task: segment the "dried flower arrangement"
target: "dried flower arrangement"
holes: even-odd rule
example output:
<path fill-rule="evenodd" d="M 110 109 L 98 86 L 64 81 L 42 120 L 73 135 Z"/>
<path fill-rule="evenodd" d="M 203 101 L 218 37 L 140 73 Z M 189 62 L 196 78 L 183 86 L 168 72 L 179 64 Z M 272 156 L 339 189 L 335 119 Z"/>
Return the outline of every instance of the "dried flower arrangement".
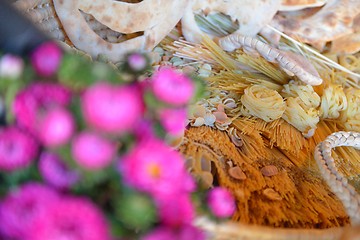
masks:
<path fill-rule="evenodd" d="M 7 54 L 0 56 L 0 87 L 3 117 L 0 130 L 0 239 L 75 239 L 102 240 L 118 238 L 165 239 L 204 239 L 206 234 L 192 224 L 196 214 L 210 212 L 220 219 L 230 217 L 235 209 L 233 197 L 228 191 L 220 187 L 212 189 L 209 193 L 200 190 L 195 195 L 196 183 L 185 167 L 185 160 L 164 141 L 166 136 L 182 136 L 187 118 L 187 105 L 201 93 L 201 80 L 194 80 L 172 68 L 164 67 L 153 73 L 149 68 L 149 59 L 144 55 L 136 53 L 127 54 L 126 61 L 116 70 L 103 62 L 91 62 L 77 54 L 64 53 L 54 42 L 45 42 L 32 52 L 29 59 Z M 203 205 L 202 201 L 207 201 L 207 207 Z"/>
<path fill-rule="evenodd" d="M 359 54 L 337 56 L 337 53 L 353 53 L 359 50 L 357 15 L 360 6 L 358 2 L 341 0 L 327 1 L 320 0 L 314 1 L 227 1 L 217 0 L 173 1 L 173 8 L 183 9 L 183 16 L 172 14 L 169 23 L 153 40 L 153 33 L 137 22 L 135 28 L 131 28 L 127 21 L 140 12 L 144 14 L 148 12 L 142 6 L 156 3 L 151 0 L 126 0 L 112 4 L 118 9 L 130 8 L 131 15 L 120 11 L 122 24 L 114 24 L 114 17 L 105 20 L 103 12 L 111 13 L 110 0 L 104 3 L 107 7 L 98 12 L 92 11 L 100 3 L 88 1 L 17 0 L 13 3 L 54 37 L 78 48 L 89 47 L 86 51 L 94 56 L 100 53 L 106 53 L 116 63 L 125 50 L 134 46 L 141 49 L 151 49 L 175 23 L 175 19 L 181 20 L 182 35 L 189 41 L 201 43 L 204 32 L 214 39 L 224 37 L 217 42 L 228 50 L 243 47 L 232 53 L 225 53 L 210 41 L 200 44 L 165 39 L 151 54 L 153 64 L 170 65 L 206 78 L 209 85 L 207 96 L 196 105 L 189 119 L 191 128 L 186 132 L 186 136 L 175 143 L 187 158 L 187 165 L 195 176 L 207 187 L 219 184 L 230 189 L 238 200 L 238 208 L 232 220 L 263 225 L 306 228 L 342 226 L 348 224 L 348 216 L 356 220 L 357 213 L 347 215 L 338 201 L 320 178 L 312 156 L 315 146 L 333 132 L 346 129 L 355 131 L 358 126 L 357 94 L 359 71 Z M 338 144 L 356 145 L 350 142 L 358 135 L 338 133 L 339 141 L 318 145 L 315 157 L 325 179 L 335 193 L 343 190 L 353 200 L 343 204 L 349 210 L 349 206 L 356 206 L 357 197 L 344 179 L 342 173 L 356 186 L 359 154 L 355 149 L 336 148 L 333 154 L 340 171 L 332 165 L 334 160 L 327 151 Z M 273 230 L 246 225 L 214 225 L 206 221 L 197 223 L 216 234 L 240 239 L 249 237 L 255 239 L 285 239 L 307 237 L 317 239 L 338 239 L 343 229 L 338 228 L 328 231 L 287 231 L 283 229 Z M 289 37 L 276 28 L 321 50 L 331 51 L 328 55 L 333 61 Z M 70 29 L 82 25 L 91 39 L 96 39 L 93 43 L 78 41 L 82 36 L 81 31 L 77 32 Z M 64 16 L 70 13 L 75 13 L 70 17 L 81 20 L 69 23 Z M 69 7 L 74 2 L 82 11 L 75 10 Z M 165 10 L 156 16 L 164 16 L 171 11 Z M 158 19 L 150 17 L 150 22 L 159 24 Z M 324 84 L 315 87 L 303 84 L 299 79 L 312 85 Z M 170 9 L 170 3 L 166 2 L 162 9 Z M 173 30 L 169 36 L 181 36 Z M 311 69 L 311 65 L 307 57 L 316 67 Z M 115 47 L 113 52 L 105 50 Z M 327 141 L 334 140 L 332 135 Z M 109 26 L 121 32 L 113 31 Z M 65 2 L 64 9 L 60 4 Z"/>
<path fill-rule="evenodd" d="M 272 226 L 310 227 L 320 223 L 324 227 L 347 225 L 346 215 L 349 214 L 354 225 L 357 221 L 358 212 L 350 208 L 358 209 L 357 196 L 347 198 L 353 200 L 347 204 L 347 214 L 343 212 L 341 202 L 333 197 L 329 197 L 326 185 L 319 180 L 319 169 L 314 163 L 314 147 L 332 133 L 340 130 L 359 131 L 356 122 L 359 117 L 358 104 L 354 104 L 358 88 L 359 64 L 359 55 L 342 55 L 337 63 L 329 61 L 324 55 L 309 52 L 307 47 L 285 38 L 281 39 L 278 46 L 281 50 L 266 46 L 267 41 L 260 37 L 252 38 L 234 35 L 218 39 L 219 45 L 205 37 L 202 44 L 196 44 L 180 40 L 166 42 L 164 47 L 183 59 L 184 65 L 199 62 L 208 63 L 210 69 L 206 80 L 209 85 L 209 94 L 194 106 L 190 124 L 195 127 L 208 126 L 228 133 L 224 135 L 205 128 L 191 129 L 187 132 L 186 140 L 180 149 L 190 159 L 189 164 L 195 174 L 201 177 L 208 186 L 212 186 L 215 181 L 228 188 L 234 193 L 238 201 L 238 210 L 232 219 L 245 223 L 253 223 Z M 359 152 L 351 148 L 340 148 L 332 152 L 334 158 L 326 155 L 327 160 L 319 159 L 318 148 L 316 154 L 320 169 L 325 172 L 324 178 L 328 179 L 332 174 L 329 184 L 335 193 L 340 191 L 338 178 L 344 180 L 344 189 L 348 186 L 346 178 L 353 184 L 357 185 L 359 168 L 358 162 Z M 303 69 L 316 74 L 323 83 L 319 86 L 304 85 L 300 80 L 304 80 L 293 71 L 293 74 L 287 72 L 300 64 Z M 336 144 L 356 147 L 357 138 L 351 134 L 338 140 Z M 222 19 L 223 31 L 229 31 L 234 27 L 222 15 L 206 17 Z M 295 59 L 286 63 L 274 61 L 279 54 L 295 56 L 287 59 Z M 326 213 L 318 206 L 319 202 L 326 202 L 332 209 Z M 263 168 L 274 170 L 275 174 L 270 178 L 263 173 Z M 306 199 L 293 194 L 296 188 L 303 196 L 316 195 Z M 227 142 L 226 135 L 236 148 L 231 148 L 222 142 Z M 299 213 L 291 202 L 301 205 L 302 213 Z M 309 68 L 309 64 L 301 64 L 297 61 L 307 62 L 311 61 L 315 68 Z M 329 148 L 321 147 L 322 154 L 329 154 Z M 293 179 L 307 179 L 308 183 L 300 183 Z M 309 209 L 324 217 L 319 220 Z M 203 19 L 202 25 L 205 29 L 210 23 Z M 217 139 L 222 143 L 219 147 L 211 138 Z M 225 52 L 221 47 L 231 51 L 235 48 L 242 48 L 232 52 Z M 249 178 L 256 179 L 257 184 L 250 184 Z M 342 72 L 343 68 L 339 63 L 348 68 L 347 72 Z M 197 136 L 207 135 L 210 139 L 203 139 Z M 327 168 L 334 172 L 327 175 Z M 346 61 L 339 61 L 343 58 L 351 58 Z M 295 173 L 294 168 L 302 169 Z M 283 171 L 275 171 L 275 167 Z M 320 187 L 326 191 L 318 191 Z M 296 54 L 305 56 L 300 58 Z M 338 133 L 341 137 L 345 133 Z M 288 69 L 281 65 L 286 64 Z"/>

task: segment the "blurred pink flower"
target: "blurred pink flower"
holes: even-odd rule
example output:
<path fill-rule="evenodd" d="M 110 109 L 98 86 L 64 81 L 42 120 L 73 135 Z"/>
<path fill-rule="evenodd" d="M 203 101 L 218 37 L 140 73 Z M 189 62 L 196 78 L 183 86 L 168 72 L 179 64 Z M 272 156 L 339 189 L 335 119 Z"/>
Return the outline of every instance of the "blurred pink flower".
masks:
<path fill-rule="evenodd" d="M 154 74 L 152 78 L 152 88 L 155 95 L 158 99 L 166 103 L 174 105 L 185 105 L 190 101 L 193 96 L 195 89 L 194 84 L 191 79 L 184 75 L 176 71 L 171 68 L 164 67 Z"/>
<path fill-rule="evenodd" d="M 135 71 L 140 71 L 144 70 L 147 66 L 147 61 L 146 57 L 142 54 L 138 53 L 131 53 L 127 58 L 128 64 L 131 69 Z"/>
<path fill-rule="evenodd" d="M 23 240 L 69 240 L 67 239 L 75 240 L 110 240 L 109 228 L 106 221 L 106 218 L 98 207 L 88 200 L 84 198 L 67 197 L 63 197 L 54 204 L 48 206 L 43 214 L 35 218 L 28 232 L 27 237 Z"/>
<path fill-rule="evenodd" d="M 81 105 L 84 117 L 86 122 L 97 129 L 111 133 L 121 133 L 127 131 L 131 131 L 137 121 L 141 118 L 144 108 L 140 92 L 136 87 L 130 86 L 115 86 L 104 82 L 100 82 L 88 88 L 83 95 Z"/>
<path fill-rule="evenodd" d="M 31 63 L 37 74 L 41 76 L 48 77 L 56 73 L 60 65 L 62 58 L 62 52 L 59 46 L 54 42 L 45 42 L 36 48 L 31 54 Z"/>
<path fill-rule="evenodd" d="M 58 199 L 58 194 L 52 189 L 39 183 L 30 182 L 21 186 L 21 187 L 10 192 L 0 204 L 0 232 L 9 239 L 24 239 L 24 237 L 27 233 L 29 229 L 33 224 L 35 219 L 42 214 L 47 206 Z"/>
<path fill-rule="evenodd" d="M 50 185 L 60 189 L 66 189 L 70 187 L 77 182 L 79 178 L 79 174 L 73 170 L 70 170 L 63 161 L 57 154 L 49 152 L 42 152 L 40 156 L 39 163 L 39 169 L 40 173 L 45 181 Z"/>
<path fill-rule="evenodd" d="M 17 122 L 20 126 L 25 128 L 37 137 L 39 121 L 42 112 L 55 107 L 65 107 L 69 105 L 71 100 L 71 91 L 67 88 L 59 84 L 53 83 L 38 82 L 32 84 L 28 86 L 17 94 L 13 103 L 12 110 L 15 116 Z"/>
<path fill-rule="evenodd" d="M 126 155 L 120 160 L 119 165 L 120 172 L 122 173 L 125 183 L 137 189 L 151 194 L 158 197 L 175 195 L 179 193 L 188 192 L 194 190 L 195 185 L 190 175 L 185 168 L 183 159 L 179 153 L 173 150 L 162 142 L 153 138 L 139 142 L 127 155 Z"/>
<path fill-rule="evenodd" d="M 63 108 L 55 108 L 46 112 L 41 121 L 38 128 L 39 136 L 40 141 L 46 146 L 51 147 L 56 147 L 68 143 L 73 134 L 75 129 L 75 125 L 73 117 L 69 111 Z"/>
<path fill-rule="evenodd" d="M 11 171 L 27 167 L 34 160 L 38 153 L 39 148 L 38 144 L 34 138 L 30 135 L 19 129 L 13 126 L 11 126 L 1 129 L 0 130 L 0 170 Z"/>
<path fill-rule="evenodd" d="M 14 55 L 8 54 L 4 54 L 0 59 L 0 77 L 18 78 L 22 73 L 24 67 L 24 63 L 22 59 L 22 58 L 19 57 Z"/>
<path fill-rule="evenodd" d="M 141 238 L 141 240 L 177 240 L 177 236 L 176 233 L 173 228 L 168 227 L 164 226 L 161 226 L 156 228 Z"/>
<path fill-rule="evenodd" d="M 191 225 L 184 225 L 186 226 L 182 226 L 179 230 L 178 235 L 179 240 L 186 240 L 190 239 L 195 240 L 205 240 L 206 238 L 205 232 L 198 228 Z"/>
<path fill-rule="evenodd" d="M 136 128 L 134 130 L 134 134 L 138 141 L 147 140 L 147 139 L 154 138 L 155 135 L 152 126 L 152 122 L 148 120 L 144 119 L 141 119 L 137 124 Z"/>
<path fill-rule="evenodd" d="M 161 226 L 156 228 L 149 233 L 144 236 L 141 240 L 205 240 L 205 233 L 199 229 L 191 225 L 185 225 L 177 228 L 173 228 L 168 226 Z"/>
<path fill-rule="evenodd" d="M 208 194 L 207 201 L 209 207 L 212 212 L 216 217 L 220 217 L 224 218 L 229 217 L 233 215 L 236 209 L 235 200 L 231 193 L 226 189 L 224 188 L 218 187 L 214 187 L 216 188 L 211 189 Z"/>
<path fill-rule="evenodd" d="M 116 153 L 116 144 L 113 142 L 95 133 L 91 132 L 82 132 L 76 136 L 73 140 L 72 145 L 72 153 L 73 157 L 78 164 L 86 169 L 92 170 L 96 170 L 104 168 L 108 166 L 114 158 Z"/>
<path fill-rule="evenodd" d="M 192 203 L 191 199 L 190 194 L 178 194 L 173 196 L 165 197 L 155 197 L 155 202 L 157 206 L 159 213 L 160 219 L 163 224 L 170 226 L 180 226 L 186 224 L 191 224 L 195 216 L 195 209 Z"/>
<path fill-rule="evenodd" d="M 167 132 L 172 135 L 176 136 L 181 135 L 183 134 L 186 126 L 187 117 L 187 113 L 185 109 L 181 108 L 179 109 L 161 109 L 159 115 L 160 121 L 166 132 Z"/>

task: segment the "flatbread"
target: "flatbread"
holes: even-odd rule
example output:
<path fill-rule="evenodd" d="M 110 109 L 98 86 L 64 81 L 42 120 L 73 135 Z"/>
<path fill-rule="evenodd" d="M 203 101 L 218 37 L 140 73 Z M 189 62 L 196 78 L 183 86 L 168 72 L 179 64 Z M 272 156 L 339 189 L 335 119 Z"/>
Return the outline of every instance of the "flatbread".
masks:
<path fill-rule="evenodd" d="M 202 41 L 202 35 L 204 34 L 196 23 L 194 14 L 201 12 L 208 14 L 212 12 L 219 12 L 227 15 L 231 17 L 232 21 L 237 21 L 239 25 L 239 29 L 234 33 L 239 33 L 246 36 L 255 36 L 265 26 L 270 22 L 279 8 L 280 4 L 280 0 L 264 0 L 260 1 L 248 0 L 193 0 L 189 4 L 181 21 L 182 25 L 182 31 L 185 38 L 189 41 L 198 43 Z M 214 36 L 209 35 L 210 38 L 214 38 Z"/>
<path fill-rule="evenodd" d="M 145 0 L 139 3 L 129 3 L 110 0 L 53 0 L 55 9 L 68 37 L 77 48 L 90 54 L 91 56 L 96 57 L 100 54 L 106 55 L 111 61 L 116 62 L 120 60 L 127 53 L 131 51 L 148 51 L 155 47 L 175 26 L 181 18 L 185 8 L 189 0 Z M 100 22 L 115 31 L 122 33 L 130 33 L 143 32 L 143 35 L 133 38 L 120 43 L 111 43 L 106 41 L 96 34 L 89 26 L 79 10 L 92 15 Z M 155 8 L 154 12 L 150 11 Z"/>
<path fill-rule="evenodd" d="M 345 54 L 352 54 L 356 53 L 360 51 L 360 32 L 356 32 L 358 33 L 353 33 L 334 40 L 331 45 L 331 51 L 332 53 Z"/>
<path fill-rule="evenodd" d="M 320 46 L 327 42 L 344 36 L 353 32 L 353 23 L 354 19 L 360 12 L 360 0 L 328 0 L 325 6 L 321 8 L 318 12 L 306 18 L 300 19 L 298 17 L 292 18 L 289 16 L 285 18 L 278 16 L 275 17 L 271 24 L 275 27 L 298 40 L 315 45 Z"/>
<path fill-rule="evenodd" d="M 324 5 L 327 1 L 328 0 L 282 0 L 281 3 L 281 7 L 280 5 L 279 11 L 292 11 L 299 10 L 307 8 L 320 7 Z"/>

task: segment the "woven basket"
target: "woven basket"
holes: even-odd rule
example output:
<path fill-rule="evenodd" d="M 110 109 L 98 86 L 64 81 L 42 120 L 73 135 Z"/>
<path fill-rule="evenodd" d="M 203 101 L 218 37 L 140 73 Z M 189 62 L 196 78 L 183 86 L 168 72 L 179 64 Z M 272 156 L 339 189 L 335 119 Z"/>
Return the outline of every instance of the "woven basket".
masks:
<path fill-rule="evenodd" d="M 302 228 L 299 224 L 296 229 L 289 229 L 282 226 L 277 228 L 271 227 L 271 223 L 266 226 L 261 226 L 249 223 L 245 224 L 244 223 L 230 222 L 215 223 L 205 218 L 200 218 L 196 219 L 196 224 L 208 233 L 210 239 L 303 239 L 354 239 L 356 236 L 357 228 L 352 228 L 336 227 L 324 229 L 310 229 L 310 225 L 304 226 L 307 228 Z M 214 154 L 218 156 L 222 159 L 235 160 L 234 152 L 237 152 L 236 147 L 231 141 L 226 134 L 218 130 L 212 130 L 209 128 L 199 128 L 197 129 L 191 129 L 187 132 L 186 139 L 180 147 L 180 151 L 190 159 L 196 158 L 196 154 L 190 149 L 201 145 L 207 147 L 208 155 Z M 73 47 L 73 45 L 66 35 L 61 23 L 56 14 L 53 4 L 51 0 L 14 0 L 13 5 L 27 16 L 38 26 L 51 37 L 67 44 Z M 98 22 L 91 16 L 83 14 L 88 23 L 95 32 L 104 39 L 110 42 L 115 42 L 119 39 L 121 34 L 115 32 Z M 216 165 L 217 173 L 217 178 L 224 182 L 227 177 L 224 165 L 224 161 L 217 162 L 219 158 L 210 156 L 211 163 Z M 348 221 L 346 214 L 341 216 L 344 212 L 339 201 L 335 199 L 332 204 L 336 205 L 332 211 L 340 204 L 338 218 L 332 219 L 336 222 L 340 218 L 342 222 L 333 224 L 332 226 L 346 225 Z M 320 189 L 324 195 L 329 194 L 329 198 L 336 198 L 323 182 L 318 185 L 324 187 L 324 189 Z M 211 139 L 214 145 L 208 142 L 203 139 Z M 243 222 L 239 216 L 236 220 Z M 201 152 L 199 147 L 195 152 Z M 316 178 L 321 182 L 320 177 Z"/>

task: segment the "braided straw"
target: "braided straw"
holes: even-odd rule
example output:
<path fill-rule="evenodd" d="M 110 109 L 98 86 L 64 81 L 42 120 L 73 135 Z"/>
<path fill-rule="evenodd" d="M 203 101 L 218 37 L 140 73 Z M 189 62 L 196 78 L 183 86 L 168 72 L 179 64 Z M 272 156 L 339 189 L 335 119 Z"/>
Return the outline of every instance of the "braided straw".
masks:
<path fill-rule="evenodd" d="M 322 142 L 316 147 L 314 155 L 316 161 L 323 177 L 332 190 L 342 202 L 347 212 L 351 219 L 353 224 L 360 224 L 360 195 L 358 194 L 353 186 L 349 185 L 347 179 L 340 173 L 335 165 L 335 162 L 331 154 L 332 149 L 336 147 L 343 146 L 350 146 L 355 148 L 360 149 L 360 133 L 352 132 L 335 132 L 329 136 Z"/>

